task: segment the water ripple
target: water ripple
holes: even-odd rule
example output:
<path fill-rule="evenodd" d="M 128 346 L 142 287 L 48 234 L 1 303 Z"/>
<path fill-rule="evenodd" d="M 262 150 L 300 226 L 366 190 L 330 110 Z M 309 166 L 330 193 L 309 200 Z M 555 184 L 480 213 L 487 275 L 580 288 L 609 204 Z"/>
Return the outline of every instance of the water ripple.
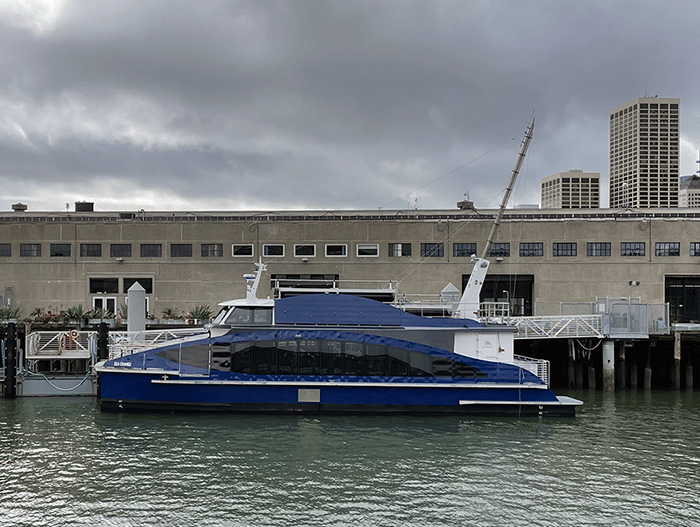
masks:
<path fill-rule="evenodd" d="M 92 399 L 24 399 L 0 401 L 0 526 L 73 525 L 127 526 L 132 525 L 481 525 L 691 525 L 700 514 L 700 445 L 700 396 L 691 392 L 661 394 L 575 394 L 587 404 L 576 419 L 501 419 L 441 417 L 256 416 L 101 414 Z"/>

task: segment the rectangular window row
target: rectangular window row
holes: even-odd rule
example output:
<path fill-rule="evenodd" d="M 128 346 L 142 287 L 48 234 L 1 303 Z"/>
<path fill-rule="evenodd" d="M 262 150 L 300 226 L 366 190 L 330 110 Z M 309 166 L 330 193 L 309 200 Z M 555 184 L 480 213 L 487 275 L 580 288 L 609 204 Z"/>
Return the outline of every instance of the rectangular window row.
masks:
<path fill-rule="evenodd" d="M 680 257 L 680 242 L 655 242 L 655 257 Z M 612 255 L 611 242 L 587 242 L 586 255 L 590 257 L 608 257 Z M 420 258 L 445 257 L 444 243 L 440 242 L 420 243 Z M 566 257 L 577 256 L 577 242 L 553 242 L 552 247 L 552 257 Z M 526 242 L 519 244 L 519 257 L 544 257 L 544 244 L 540 242 Z M 645 256 L 645 242 L 620 242 L 620 256 L 626 257 Z M 139 245 L 139 255 L 143 258 L 161 258 L 163 254 L 163 243 L 145 243 Z M 193 256 L 193 243 L 170 243 L 170 258 L 187 258 Z M 388 243 L 388 257 L 412 257 L 412 243 Z M 131 243 L 114 243 L 109 245 L 109 257 L 114 258 L 129 258 L 133 256 Z M 223 243 L 201 243 L 200 248 L 201 257 L 224 257 Z M 81 243 L 79 247 L 80 257 L 103 257 L 103 246 L 99 243 Z M 453 257 L 470 257 L 477 252 L 477 243 L 453 243 Z M 348 244 L 324 244 L 324 253 L 326 257 L 348 257 Z M 42 243 L 21 243 L 20 248 L 20 257 L 42 257 Z M 379 257 L 379 244 L 356 244 L 356 257 Z M 50 257 L 71 257 L 72 244 L 53 243 L 49 245 Z M 295 257 L 316 257 L 316 244 L 294 244 L 293 253 Z M 232 244 L 232 257 L 254 257 L 254 244 Z M 263 244 L 263 257 L 285 257 L 285 244 Z M 493 243 L 490 253 L 490 257 L 510 257 L 510 243 Z M 12 257 L 12 245 L 9 243 L 0 243 L 0 257 Z M 700 256 L 700 242 L 690 242 L 690 256 Z"/>

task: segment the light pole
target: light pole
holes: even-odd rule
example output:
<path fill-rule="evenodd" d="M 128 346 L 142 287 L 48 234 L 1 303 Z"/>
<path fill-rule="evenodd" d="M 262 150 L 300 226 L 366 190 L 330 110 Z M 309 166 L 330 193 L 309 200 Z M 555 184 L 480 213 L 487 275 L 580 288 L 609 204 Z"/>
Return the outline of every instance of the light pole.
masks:
<path fill-rule="evenodd" d="M 509 317 L 510 311 L 510 295 L 508 290 L 503 290 L 502 292 L 506 294 L 507 302 L 508 306 L 508 310 L 507 314 Z"/>

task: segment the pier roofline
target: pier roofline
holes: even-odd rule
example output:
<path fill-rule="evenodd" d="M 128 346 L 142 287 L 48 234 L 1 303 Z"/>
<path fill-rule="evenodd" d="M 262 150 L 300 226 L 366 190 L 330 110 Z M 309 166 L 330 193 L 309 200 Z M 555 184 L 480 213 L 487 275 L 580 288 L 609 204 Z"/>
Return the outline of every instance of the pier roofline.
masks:
<path fill-rule="evenodd" d="M 57 222 L 102 222 L 125 221 L 168 222 L 225 221 L 301 221 L 368 220 L 390 220 L 394 221 L 407 220 L 475 220 L 492 221 L 498 213 L 498 209 L 438 209 L 408 210 L 392 209 L 370 210 L 337 209 L 333 210 L 211 211 L 91 211 L 85 212 L 63 211 L 10 211 L 0 212 L 0 222 L 32 222 L 36 221 Z M 599 220 L 651 219 L 674 220 L 700 219 L 700 208 L 664 208 L 662 209 L 507 209 L 503 217 L 503 221 L 528 221 Z"/>

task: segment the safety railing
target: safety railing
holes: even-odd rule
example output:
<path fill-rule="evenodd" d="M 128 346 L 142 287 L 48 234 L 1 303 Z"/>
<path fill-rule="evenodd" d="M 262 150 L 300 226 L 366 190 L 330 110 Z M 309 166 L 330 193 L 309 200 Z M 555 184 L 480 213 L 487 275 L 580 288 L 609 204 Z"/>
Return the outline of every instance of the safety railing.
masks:
<path fill-rule="evenodd" d="M 73 329 L 64 331 L 39 331 L 28 333 L 25 342 L 25 355 L 28 360 L 51 359 L 87 359 L 94 356 L 96 348 L 96 332 L 80 331 Z"/>
<path fill-rule="evenodd" d="M 128 355 L 161 345 L 167 342 L 188 337 L 208 334 L 208 330 L 201 327 L 195 328 L 186 328 L 166 330 L 148 330 L 135 332 L 121 331 L 110 332 L 108 339 L 108 349 L 109 359 L 112 360 Z"/>
<path fill-rule="evenodd" d="M 572 315 L 567 316 L 525 317 L 510 317 L 510 324 L 518 328 L 514 338 L 518 339 L 539 338 L 580 338 L 584 337 L 593 338 L 604 338 L 602 315 Z"/>
<path fill-rule="evenodd" d="M 541 359 L 535 359 L 527 357 L 515 355 L 514 357 L 513 364 L 529 371 L 541 379 L 549 386 L 550 382 L 550 365 L 549 361 Z"/>

